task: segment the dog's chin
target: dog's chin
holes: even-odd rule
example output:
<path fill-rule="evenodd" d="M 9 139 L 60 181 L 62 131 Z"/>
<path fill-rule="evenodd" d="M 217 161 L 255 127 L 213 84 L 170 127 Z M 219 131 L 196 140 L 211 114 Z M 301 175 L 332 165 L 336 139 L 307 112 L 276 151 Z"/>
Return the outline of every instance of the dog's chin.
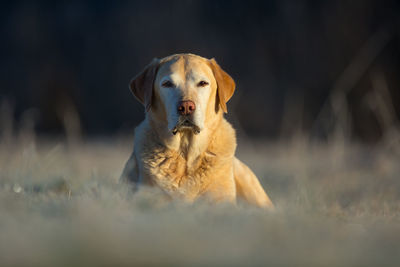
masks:
<path fill-rule="evenodd" d="M 179 132 L 191 132 L 195 134 L 199 134 L 200 132 L 200 127 L 198 127 L 195 123 L 188 119 L 180 119 L 176 126 L 172 129 L 172 133 L 175 135 Z"/>

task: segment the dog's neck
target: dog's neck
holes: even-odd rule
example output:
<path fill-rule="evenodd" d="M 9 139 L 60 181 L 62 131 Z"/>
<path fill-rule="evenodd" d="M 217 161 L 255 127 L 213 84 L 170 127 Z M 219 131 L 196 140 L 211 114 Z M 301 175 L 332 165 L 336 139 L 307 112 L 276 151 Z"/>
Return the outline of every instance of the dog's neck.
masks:
<path fill-rule="evenodd" d="M 209 124 L 205 126 L 201 132 L 197 134 L 190 130 L 178 132 L 174 135 L 171 131 L 168 130 L 167 123 L 165 122 L 156 121 L 151 115 L 145 117 L 148 121 L 151 128 L 152 132 L 154 132 L 158 142 L 166 148 L 174 151 L 182 155 L 186 160 L 188 167 L 194 167 L 202 158 L 209 148 L 210 144 L 210 139 L 218 129 L 218 125 L 222 119 L 222 114 L 218 114 Z"/>

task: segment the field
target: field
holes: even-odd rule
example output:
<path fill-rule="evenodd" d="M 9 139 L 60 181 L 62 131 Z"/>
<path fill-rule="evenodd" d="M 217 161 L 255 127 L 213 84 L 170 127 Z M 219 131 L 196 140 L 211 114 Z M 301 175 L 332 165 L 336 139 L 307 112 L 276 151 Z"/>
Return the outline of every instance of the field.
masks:
<path fill-rule="evenodd" d="M 399 146 L 384 142 L 372 148 L 338 141 L 322 144 L 308 142 L 301 138 L 288 142 L 250 142 L 239 139 L 238 154 L 256 173 L 277 207 L 275 211 L 270 212 L 247 206 L 242 202 L 236 207 L 228 205 L 211 206 L 204 203 L 186 204 L 165 201 L 159 191 L 146 188 L 134 194 L 125 186 L 118 183 L 119 176 L 133 145 L 127 138 L 114 138 L 71 143 L 39 140 L 26 136 L 3 142 L 0 147 L 0 266 L 103 266 L 138 265 L 267 266 L 400 266 L 400 167 Z"/>

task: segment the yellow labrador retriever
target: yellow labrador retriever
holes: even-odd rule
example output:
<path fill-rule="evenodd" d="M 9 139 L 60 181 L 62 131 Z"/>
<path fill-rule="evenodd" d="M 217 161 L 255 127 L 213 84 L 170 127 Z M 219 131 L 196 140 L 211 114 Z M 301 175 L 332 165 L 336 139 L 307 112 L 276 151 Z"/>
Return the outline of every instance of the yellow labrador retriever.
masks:
<path fill-rule="evenodd" d="M 263 207 L 273 208 L 273 204 L 263 189 L 254 173 L 242 162 L 235 157 L 236 142 L 235 131 L 222 115 L 227 112 L 227 102 L 233 95 L 235 88 L 235 82 L 217 63 L 214 59 L 209 60 L 193 54 L 177 54 L 161 59 L 155 59 L 140 73 L 131 82 L 130 87 L 135 97 L 144 105 L 146 112 L 145 120 L 135 129 L 135 143 L 134 150 L 123 171 L 122 179 L 132 182 L 137 186 L 143 184 L 159 187 L 171 197 L 184 199 L 190 202 L 200 198 L 205 198 L 215 202 L 236 202 L 236 198 L 240 197 L 252 204 Z"/>

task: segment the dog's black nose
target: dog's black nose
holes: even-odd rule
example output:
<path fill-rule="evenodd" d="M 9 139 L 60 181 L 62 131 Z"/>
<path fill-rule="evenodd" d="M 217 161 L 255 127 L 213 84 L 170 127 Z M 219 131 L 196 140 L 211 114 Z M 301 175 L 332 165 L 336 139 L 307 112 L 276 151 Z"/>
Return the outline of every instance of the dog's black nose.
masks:
<path fill-rule="evenodd" d="M 189 115 L 193 113 L 195 111 L 196 107 L 194 102 L 189 100 L 185 100 L 178 103 L 178 113 L 181 115 Z"/>

